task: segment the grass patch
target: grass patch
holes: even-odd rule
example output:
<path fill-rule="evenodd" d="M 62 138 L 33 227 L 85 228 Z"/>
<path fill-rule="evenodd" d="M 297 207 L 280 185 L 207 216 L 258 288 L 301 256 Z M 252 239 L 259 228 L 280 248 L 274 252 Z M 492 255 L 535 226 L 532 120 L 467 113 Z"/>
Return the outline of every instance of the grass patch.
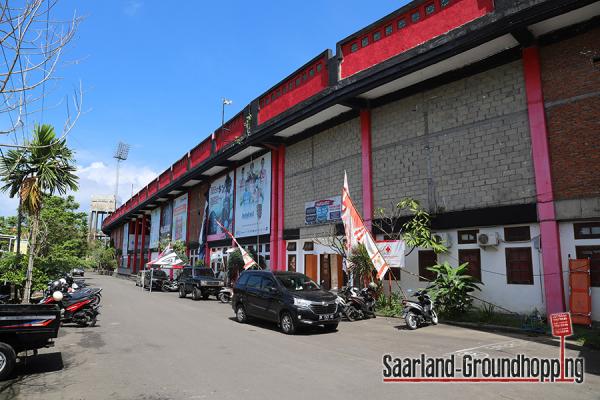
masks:
<path fill-rule="evenodd" d="M 600 350 L 600 329 L 592 327 L 592 328 L 576 325 L 578 326 L 574 326 L 574 335 L 568 338 L 570 340 L 574 340 L 581 345 L 587 347 L 597 350 Z"/>

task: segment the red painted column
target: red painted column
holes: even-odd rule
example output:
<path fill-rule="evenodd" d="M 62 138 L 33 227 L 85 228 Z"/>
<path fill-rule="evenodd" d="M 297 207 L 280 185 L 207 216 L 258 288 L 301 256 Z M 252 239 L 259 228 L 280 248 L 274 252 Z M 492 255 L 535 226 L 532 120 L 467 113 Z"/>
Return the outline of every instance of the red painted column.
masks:
<path fill-rule="evenodd" d="M 271 270 L 275 270 L 279 268 L 278 249 L 278 175 L 278 155 L 279 153 L 277 149 L 273 149 L 271 152 L 271 215 L 270 254 L 270 264 Z"/>
<path fill-rule="evenodd" d="M 364 109 L 360 111 L 361 139 L 362 183 L 363 209 L 363 216 L 366 227 L 372 231 L 373 205 L 372 182 L 372 153 L 371 130 L 371 109 Z"/>
<path fill-rule="evenodd" d="M 548 315 L 565 310 L 564 290 L 561 260 L 559 230 L 555 212 L 552 183 L 549 147 L 543 96 L 539 50 L 537 47 L 530 47 L 523 50 L 523 61 L 532 151 L 536 188 L 538 216 L 540 227 L 546 309 Z"/>
<path fill-rule="evenodd" d="M 136 273 L 138 250 L 138 241 L 139 237 L 138 226 L 139 224 L 137 219 L 136 218 L 133 222 L 134 226 L 134 239 L 133 258 L 133 262 L 131 267 L 132 273 Z"/>
<path fill-rule="evenodd" d="M 145 238 L 145 234 L 147 227 L 147 217 L 145 214 L 142 218 L 141 224 L 140 251 L 140 255 L 139 266 L 138 270 L 140 270 L 144 269 L 144 250 Z"/>
<path fill-rule="evenodd" d="M 284 180 L 285 172 L 285 146 L 280 144 L 278 152 L 277 199 L 277 225 L 278 257 L 278 270 L 286 270 L 286 244 L 283 233 L 284 225 L 284 214 L 285 216 L 284 208 L 285 178 Z"/>

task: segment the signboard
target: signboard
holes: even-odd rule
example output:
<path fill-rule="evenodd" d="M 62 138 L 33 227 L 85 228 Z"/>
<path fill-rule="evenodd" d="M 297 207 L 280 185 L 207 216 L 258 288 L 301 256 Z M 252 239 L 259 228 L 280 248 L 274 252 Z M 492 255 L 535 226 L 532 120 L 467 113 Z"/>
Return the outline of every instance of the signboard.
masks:
<path fill-rule="evenodd" d="M 232 173 L 228 172 L 227 174 L 213 181 L 209 189 L 208 224 L 207 240 L 212 241 L 226 239 L 228 236 L 216 222 L 217 219 L 222 223 L 225 228 L 231 231 L 233 226 L 233 208 L 234 202 Z"/>
<path fill-rule="evenodd" d="M 573 333 L 570 313 L 558 313 L 550 315 L 551 326 L 552 330 L 552 336 L 562 337 L 571 336 Z"/>
<path fill-rule="evenodd" d="M 160 224 L 161 210 L 159 206 L 151 211 L 150 233 L 149 244 L 149 248 L 154 249 L 159 248 L 159 240 Z"/>
<path fill-rule="evenodd" d="M 236 169 L 235 213 L 235 231 L 234 236 L 239 237 L 253 236 L 270 233 L 271 197 L 271 154 L 268 153 Z"/>
<path fill-rule="evenodd" d="M 173 206 L 172 202 L 168 202 L 161 208 L 160 229 L 159 235 L 160 239 L 168 238 L 171 234 L 171 230 L 173 214 Z"/>
<path fill-rule="evenodd" d="M 305 203 L 305 225 L 324 224 L 334 222 L 341 220 L 341 196 L 334 196 L 327 198 Z"/>
<path fill-rule="evenodd" d="M 383 241 L 377 241 L 376 244 L 380 252 L 385 260 L 391 268 L 405 268 L 405 242 L 402 240 L 385 240 Z"/>
<path fill-rule="evenodd" d="M 187 217 L 188 197 L 187 193 L 175 199 L 173 203 L 173 216 L 172 233 L 171 237 L 173 241 L 181 240 L 184 241 L 186 240 Z"/>

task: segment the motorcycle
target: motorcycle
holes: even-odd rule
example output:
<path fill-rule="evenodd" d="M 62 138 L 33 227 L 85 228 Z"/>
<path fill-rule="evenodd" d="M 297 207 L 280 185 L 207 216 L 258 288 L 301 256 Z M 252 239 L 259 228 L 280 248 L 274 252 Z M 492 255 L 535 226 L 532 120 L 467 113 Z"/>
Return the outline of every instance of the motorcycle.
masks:
<path fill-rule="evenodd" d="M 434 305 L 426 289 L 418 291 L 413 295 L 419 300 L 418 301 L 402 300 L 403 308 L 403 317 L 405 320 L 406 324 L 410 330 L 415 330 L 418 326 L 428 322 L 434 325 L 438 325 L 438 317 L 436 312 L 434 309 Z"/>
<path fill-rule="evenodd" d="M 74 291 L 69 291 L 73 287 L 69 287 L 67 283 L 63 278 L 59 280 L 51 283 L 46 291 L 46 297 L 41 300 L 39 304 L 58 304 L 61 309 L 61 320 L 64 322 L 73 322 L 81 326 L 94 326 L 97 321 L 97 317 L 100 313 L 99 310 L 101 298 L 101 288 L 85 288 Z"/>
<path fill-rule="evenodd" d="M 217 297 L 222 303 L 226 303 L 230 302 L 233 295 L 233 289 L 228 287 L 223 287 L 218 294 Z"/>
<path fill-rule="evenodd" d="M 376 286 L 374 284 L 360 290 L 355 287 L 342 287 L 338 292 L 337 302 L 341 309 L 342 315 L 346 317 L 349 321 L 354 321 L 367 318 L 374 318 L 375 314 L 374 310 L 375 306 L 375 299 L 373 295 Z"/>
<path fill-rule="evenodd" d="M 178 291 L 179 287 L 178 282 L 177 280 L 165 280 L 163 283 L 162 287 L 162 291 L 167 292 L 169 292 Z"/>

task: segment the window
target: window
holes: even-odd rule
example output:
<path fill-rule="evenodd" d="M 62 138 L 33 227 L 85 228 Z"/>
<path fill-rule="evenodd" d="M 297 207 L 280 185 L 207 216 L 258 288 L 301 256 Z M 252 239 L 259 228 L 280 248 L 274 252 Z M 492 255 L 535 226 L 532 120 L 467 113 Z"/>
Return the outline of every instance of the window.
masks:
<path fill-rule="evenodd" d="M 301 82 L 301 80 L 299 76 L 296 80 L 296 87 L 300 86 Z"/>
<path fill-rule="evenodd" d="M 263 290 L 268 290 L 269 288 L 276 287 L 275 283 L 272 278 L 267 277 L 263 277 L 262 279 L 261 288 Z"/>
<path fill-rule="evenodd" d="M 574 233 L 575 239 L 593 239 L 600 238 L 600 220 L 595 222 L 577 223 L 574 224 Z"/>
<path fill-rule="evenodd" d="M 288 242 L 287 245 L 287 251 L 296 251 L 297 243 L 295 242 Z"/>
<path fill-rule="evenodd" d="M 481 282 L 481 262 L 480 249 L 459 249 L 458 252 L 459 264 L 468 263 L 467 271 L 469 275 L 473 277 L 477 282 Z"/>
<path fill-rule="evenodd" d="M 293 81 L 289 83 L 288 86 L 288 90 L 290 91 L 292 90 L 294 85 L 293 82 Z"/>
<path fill-rule="evenodd" d="M 287 92 L 287 86 L 283 86 L 283 94 L 286 94 Z"/>
<path fill-rule="evenodd" d="M 237 285 L 242 286 L 246 285 L 247 282 L 250 275 L 248 274 L 244 274 L 242 273 L 237 283 Z"/>
<path fill-rule="evenodd" d="M 405 27 L 406 27 L 406 19 L 403 18 L 399 20 L 398 19 L 397 26 L 399 30 Z"/>
<path fill-rule="evenodd" d="M 312 67 L 309 71 L 309 75 L 310 77 L 314 76 L 314 70 Z"/>
<path fill-rule="evenodd" d="M 267 106 L 270 102 L 270 97 L 267 97 L 265 100 L 265 104 L 267 104 Z"/>
<path fill-rule="evenodd" d="M 522 284 L 533 285 L 532 253 L 530 247 L 525 247 L 523 248 L 506 248 L 505 251 L 506 259 L 507 281 L 508 284 Z"/>
<path fill-rule="evenodd" d="M 382 32 L 378 31 L 374 33 L 373 34 L 373 40 L 374 42 L 380 40 L 381 38 L 381 33 Z"/>
<path fill-rule="evenodd" d="M 477 230 L 459 230 L 458 233 L 458 244 L 476 244 L 477 242 L 477 234 L 480 232 Z"/>
<path fill-rule="evenodd" d="M 304 243 L 303 248 L 304 251 L 313 251 L 314 249 L 314 243 L 312 241 L 308 241 Z"/>
<path fill-rule="evenodd" d="M 596 287 L 600 287 L 600 246 L 576 246 L 576 257 L 579 259 L 590 259 L 591 286 Z"/>
<path fill-rule="evenodd" d="M 418 12 L 416 12 L 411 15 L 411 19 L 414 24 L 416 22 L 419 21 L 420 17 L 420 12 L 416 11 Z"/>
<path fill-rule="evenodd" d="M 401 268 L 397 267 L 390 267 L 384 277 L 383 280 L 387 280 L 387 279 L 400 281 L 401 277 Z M 391 273 L 393 275 L 390 275 L 390 271 Z"/>
<path fill-rule="evenodd" d="M 252 274 L 253 275 L 249 276 L 246 286 L 249 288 L 255 288 L 257 289 L 261 287 L 261 279 L 260 275 Z"/>
<path fill-rule="evenodd" d="M 451 0 L 442 0 L 440 1 L 441 7 L 445 7 L 449 5 L 450 1 Z"/>
<path fill-rule="evenodd" d="M 297 258 L 295 254 L 293 255 L 288 255 L 288 266 L 287 270 L 291 272 L 296 272 L 297 264 Z"/>
<path fill-rule="evenodd" d="M 369 43 L 369 38 L 367 37 L 363 37 L 361 41 L 361 45 L 362 47 L 366 47 Z"/>
<path fill-rule="evenodd" d="M 419 270 L 419 281 L 431 281 L 435 279 L 436 274 L 426 268 L 433 266 L 437 264 L 437 254 L 432 250 L 423 250 L 418 252 Z"/>
<path fill-rule="evenodd" d="M 304 83 L 307 79 L 307 75 L 305 72 L 302 76 L 302 80 Z"/>
<path fill-rule="evenodd" d="M 351 46 L 351 52 L 355 52 L 358 51 L 358 43 L 353 43 Z"/>
<path fill-rule="evenodd" d="M 322 68 L 322 64 L 317 64 L 316 69 L 317 73 L 321 72 Z"/>
<path fill-rule="evenodd" d="M 393 29 L 392 25 L 389 25 L 385 27 L 385 36 L 388 36 L 392 34 L 393 30 Z"/>
<path fill-rule="evenodd" d="M 530 230 L 529 226 L 522 226 L 518 227 L 508 227 L 504 228 L 504 240 L 507 242 L 513 242 L 528 241 L 531 239 Z"/>
<path fill-rule="evenodd" d="M 435 4 L 431 3 L 432 4 L 428 4 L 425 8 L 425 11 L 426 15 L 429 15 L 435 12 Z"/>

